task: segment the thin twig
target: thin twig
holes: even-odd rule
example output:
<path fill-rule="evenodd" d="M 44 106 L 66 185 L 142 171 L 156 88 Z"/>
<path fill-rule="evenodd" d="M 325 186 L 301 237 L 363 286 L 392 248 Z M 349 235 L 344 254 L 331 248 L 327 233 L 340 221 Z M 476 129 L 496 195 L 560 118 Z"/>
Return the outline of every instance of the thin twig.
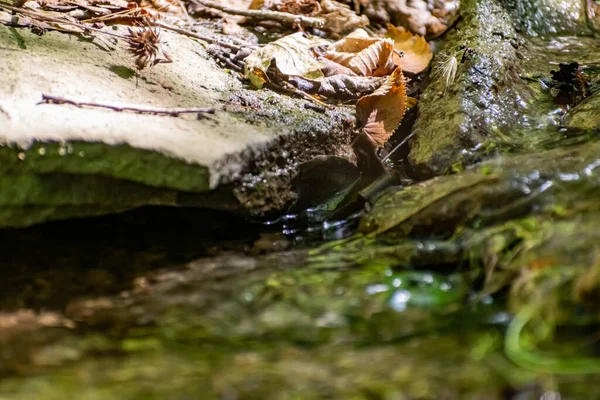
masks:
<path fill-rule="evenodd" d="M 235 9 L 213 1 L 203 0 L 192 0 L 193 2 L 202 6 L 219 10 L 228 14 L 244 16 L 250 18 L 275 21 L 292 25 L 302 25 L 315 28 L 321 28 L 325 25 L 325 21 L 321 18 L 310 17 L 275 11 L 265 10 Z"/>
<path fill-rule="evenodd" d="M 233 50 L 238 51 L 243 48 L 240 46 L 225 42 L 189 31 L 178 27 L 161 22 L 155 21 L 151 21 L 150 23 L 155 26 L 181 34 L 187 36 L 201 40 L 213 44 L 217 44 L 222 46 Z"/>
<path fill-rule="evenodd" d="M 125 10 L 124 10 L 105 15 L 97 17 L 95 17 L 80 21 L 83 23 L 106 22 L 116 18 L 121 18 L 128 15 L 129 14 L 137 12 L 141 10 L 140 8 L 133 8 Z"/>
<path fill-rule="evenodd" d="M 414 131 L 407 136 L 396 146 L 382 159 L 382 162 L 384 162 L 388 160 L 391 156 L 394 153 L 399 149 L 400 149 L 403 144 L 404 144 L 411 138 L 415 135 L 417 131 Z"/>
<path fill-rule="evenodd" d="M 265 82 L 265 86 L 273 90 L 277 90 L 285 92 L 299 96 L 326 109 L 333 109 L 332 105 L 325 103 L 305 92 L 294 87 L 290 83 L 283 81 L 284 86 L 281 86 L 272 82 Z"/>
<path fill-rule="evenodd" d="M 36 12 L 32 10 L 16 7 L 11 6 L 1 1 L 0 2 L 0 8 L 6 9 L 11 11 L 16 12 L 33 17 L 40 20 L 58 23 L 78 27 L 86 31 L 92 31 L 104 34 L 122 39 L 127 41 L 127 37 L 113 32 L 87 26 L 79 22 L 75 23 L 65 19 L 56 18 L 47 16 Z"/>
<path fill-rule="evenodd" d="M 105 108 L 120 112 L 125 111 L 129 111 L 142 114 L 160 114 L 174 116 L 185 113 L 206 114 L 215 114 L 215 109 L 210 107 L 194 108 L 173 108 L 151 107 L 140 105 L 114 105 L 91 102 L 78 101 L 57 96 L 45 94 L 42 94 L 42 100 L 37 104 L 68 104 L 80 107 L 86 107 Z"/>
<path fill-rule="evenodd" d="M 189 14 L 187 9 L 186 6 L 182 0 L 177 0 L 177 2 L 180 7 L 181 8 L 188 26 L 190 29 L 193 27 L 194 21 Z"/>
<path fill-rule="evenodd" d="M 6 116 L 7 119 L 10 120 L 12 119 L 10 114 L 0 105 L 0 113 Z"/>

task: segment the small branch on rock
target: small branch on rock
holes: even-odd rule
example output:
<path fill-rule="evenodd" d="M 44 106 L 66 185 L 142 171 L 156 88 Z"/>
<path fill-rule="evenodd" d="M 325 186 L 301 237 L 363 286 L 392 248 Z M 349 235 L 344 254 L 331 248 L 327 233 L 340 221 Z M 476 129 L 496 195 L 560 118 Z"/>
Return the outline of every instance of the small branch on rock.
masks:
<path fill-rule="evenodd" d="M 229 7 L 225 5 L 212 1 L 204 0 L 192 0 L 193 2 L 202 6 L 219 10 L 229 14 L 243 16 L 250 18 L 262 20 L 270 20 L 292 25 L 299 25 L 322 29 L 326 22 L 321 18 L 310 17 L 275 11 L 265 10 L 238 9 Z"/>
<path fill-rule="evenodd" d="M 161 115 L 178 116 L 179 114 L 192 113 L 198 114 L 199 117 L 207 117 L 203 114 L 215 114 L 215 109 L 210 107 L 194 108 L 173 108 L 151 107 L 139 105 L 130 106 L 103 104 L 92 102 L 77 101 L 57 96 L 45 94 L 42 94 L 42 100 L 37 104 L 68 104 L 80 107 L 90 107 L 110 109 L 118 112 L 127 111 L 143 114 L 152 114 Z"/>
<path fill-rule="evenodd" d="M 150 23 L 154 26 L 162 28 L 168 30 L 190 37 L 195 38 L 208 43 L 215 44 L 237 51 L 243 48 L 237 45 L 221 41 L 217 39 L 211 38 L 207 36 L 201 35 L 194 32 L 171 25 L 157 21 L 153 21 Z"/>
<path fill-rule="evenodd" d="M 287 82 L 282 82 L 282 85 L 279 85 L 273 82 L 266 82 L 265 86 L 273 90 L 277 90 L 291 94 L 293 94 L 303 98 L 304 99 L 326 109 L 333 109 L 332 105 L 325 103 L 311 95 L 300 90 L 294 87 Z"/>
<path fill-rule="evenodd" d="M 10 114 L 0 105 L 0 113 L 6 116 L 7 119 L 10 120 L 12 119 Z"/>
<path fill-rule="evenodd" d="M 126 40 L 128 37 L 106 30 L 104 30 L 85 25 L 79 22 L 72 22 L 66 19 L 63 19 L 51 17 L 38 13 L 32 10 L 16 7 L 14 7 L 4 2 L 0 2 L 0 8 L 20 13 L 27 16 L 34 18 L 41 21 L 45 21 L 57 23 L 77 27 L 85 31 L 91 31 L 100 33 L 115 37 Z"/>

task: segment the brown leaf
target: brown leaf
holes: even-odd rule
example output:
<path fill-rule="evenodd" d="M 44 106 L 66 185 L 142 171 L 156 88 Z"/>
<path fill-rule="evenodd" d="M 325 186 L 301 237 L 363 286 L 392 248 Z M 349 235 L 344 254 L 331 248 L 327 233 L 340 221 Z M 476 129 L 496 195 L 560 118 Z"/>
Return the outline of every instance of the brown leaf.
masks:
<path fill-rule="evenodd" d="M 338 52 L 357 53 L 375 43 L 381 39 L 374 37 L 370 37 L 368 33 L 363 29 L 357 29 L 345 37 L 334 43 L 329 47 L 330 51 Z"/>
<path fill-rule="evenodd" d="M 339 63 L 329 59 L 322 57 L 318 58 L 318 60 L 323 66 L 321 69 L 325 77 L 333 76 L 338 75 L 357 75 L 351 69 Z"/>
<path fill-rule="evenodd" d="M 381 81 L 385 78 L 373 77 L 369 77 L 345 75 L 335 75 L 325 78 L 315 80 L 299 77 L 289 77 L 288 82 L 298 89 L 306 93 L 318 95 L 324 97 L 342 100 L 355 100 L 367 93 L 371 93 L 381 85 Z"/>
<path fill-rule="evenodd" d="M 369 21 L 367 17 L 363 15 L 360 16 L 346 5 L 334 0 L 253 0 L 248 8 L 253 9 L 260 9 L 280 11 L 300 15 L 306 15 L 314 17 L 322 18 L 325 22 L 323 29 L 329 33 L 329 37 L 338 37 L 346 32 L 369 25 Z"/>
<path fill-rule="evenodd" d="M 406 108 L 407 100 L 405 86 L 404 77 L 400 68 L 396 68 L 379 89 L 372 93 L 359 99 L 356 105 L 356 111 L 357 119 L 361 127 L 361 131 L 368 135 L 375 146 L 380 147 L 384 145 L 402 121 Z"/>
<path fill-rule="evenodd" d="M 330 32 L 330 36 L 339 36 L 346 32 L 359 28 L 368 26 L 370 23 L 367 17 L 363 15 L 358 15 L 346 5 L 336 1 L 330 0 L 321 0 L 320 3 L 321 10 L 316 16 L 324 19 L 325 23 L 324 30 Z"/>
<path fill-rule="evenodd" d="M 390 39 L 383 39 L 373 44 L 360 52 L 353 58 L 349 62 L 348 67 L 358 74 L 365 76 L 384 76 L 389 74 L 395 69 L 394 61 L 392 56 L 394 49 L 394 42 Z"/>
<path fill-rule="evenodd" d="M 330 60 L 344 67 L 349 67 L 350 63 L 352 60 L 357 54 L 358 53 L 344 52 L 328 51 L 325 57 Z"/>
<path fill-rule="evenodd" d="M 325 40 L 317 37 L 307 36 L 301 32 L 297 32 L 283 37 L 277 40 L 255 50 L 244 59 L 245 78 L 250 79 L 253 84 L 259 84 L 258 88 L 262 87 L 259 80 L 254 79 L 257 69 L 265 73 L 271 64 L 275 62 L 279 73 L 290 76 L 302 76 L 310 78 L 318 78 L 324 76 L 320 69 L 324 66 L 316 59 L 313 49 L 322 46 L 330 44 Z"/>
<path fill-rule="evenodd" d="M 388 23 L 387 28 L 388 30 L 386 36 L 394 40 L 394 45 L 395 49 L 404 53 L 403 58 L 394 52 L 393 56 L 395 65 L 401 67 L 403 71 L 415 74 L 422 72 L 429 64 L 433 56 L 430 46 L 422 36 L 415 35 L 403 28 L 398 28 Z"/>
<path fill-rule="evenodd" d="M 434 1 L 426 0 L 411 0 L 393 1 L 379 0 L 375 2 L 380 4 L 390 17 L 388 21 L 392 21 L 396 25 L 401 25 L 412 32 L 431 39 L 440 35 L 455 21 L 458 15 L 459 5 L 459 0 L 438 0 Z"/>

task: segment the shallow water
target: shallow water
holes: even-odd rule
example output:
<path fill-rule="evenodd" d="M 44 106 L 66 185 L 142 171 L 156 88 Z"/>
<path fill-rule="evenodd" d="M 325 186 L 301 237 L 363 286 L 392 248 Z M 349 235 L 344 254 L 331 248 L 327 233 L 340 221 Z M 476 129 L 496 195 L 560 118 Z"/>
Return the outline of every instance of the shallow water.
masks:
<path fill-rule="evenodd" d="M 575 118 L 586 103 L 597 101 L 600 50 L 597 38 L 571 37 L 531 38 L 520 76 L 526 83 L 514 128 L 464 150 L 451 174 L 405 188 L 395 186 L 375 201 L 349 211 L 342 220 L 331 219 L 330 209 L 317 207 L 272 221 L 249 222 L 229 215 L 207 211 L 149 208 L 108 217 L 60 222 L 27 229 L 0 231 L 5 253 L 0 262 L 0 399 L 213 399 L 599 399 L 597 335 L 600 317 L 594 307 L 598 298 L 599 180 L 600 150 L 597 119 Z M 549 79 L 560 63 L 578 61 L 591 81 L 589 97 L 577 107 L 562 107 L 553 102 Z"/>

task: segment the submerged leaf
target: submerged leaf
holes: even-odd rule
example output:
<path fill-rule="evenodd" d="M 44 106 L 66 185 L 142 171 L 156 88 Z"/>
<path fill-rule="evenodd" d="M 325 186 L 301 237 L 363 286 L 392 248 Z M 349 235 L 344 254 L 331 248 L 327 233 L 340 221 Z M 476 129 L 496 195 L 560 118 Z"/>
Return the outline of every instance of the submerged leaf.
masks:
<path fill-rule="evenodd" d="M 372 93 L 359 99 L 356 105 L 357 120 L 362 126 L 361 131 L 367 134 L 376 147 L 380 147 L 384 145 L 402 120 L 406 109 L 407 100 L 404 77 L 400 68 L 396 68 L 379 89 Z"/>
<path fill-rule="evenodd" d="M 245 65 L 245 77 L 254 83 L 257 79 L 252 79 L 252 75 L 259 71 L 265 73 L 274 59 L 279 72 L 285 75 L 292 76 L 302 76 L 312 78 L 323 77 L 321 70 L 323 66 L 316 58 L 313 49 L 316 47 L 328 45 L 330 43 L 323 39 L 306 35 L 301 32 L 299 32 L 286 36 L 256 50 L 244 59 Z"/>
<path fill-rule="evenodd" d="M 429 64 L 433 56 L 430 46 L 422 36 L 415 35 L 403 28 L 398 28 L 388 23 L 387 29 L 388 29 L 386 36 L 394 40 L 394 45 L 395 49 L 404 53 L 403 58 L 397 54 L 393 54 L 394 61 L 395 65 L 401 67 L 403 71 L 415 74 L 422 72 Z"/>

